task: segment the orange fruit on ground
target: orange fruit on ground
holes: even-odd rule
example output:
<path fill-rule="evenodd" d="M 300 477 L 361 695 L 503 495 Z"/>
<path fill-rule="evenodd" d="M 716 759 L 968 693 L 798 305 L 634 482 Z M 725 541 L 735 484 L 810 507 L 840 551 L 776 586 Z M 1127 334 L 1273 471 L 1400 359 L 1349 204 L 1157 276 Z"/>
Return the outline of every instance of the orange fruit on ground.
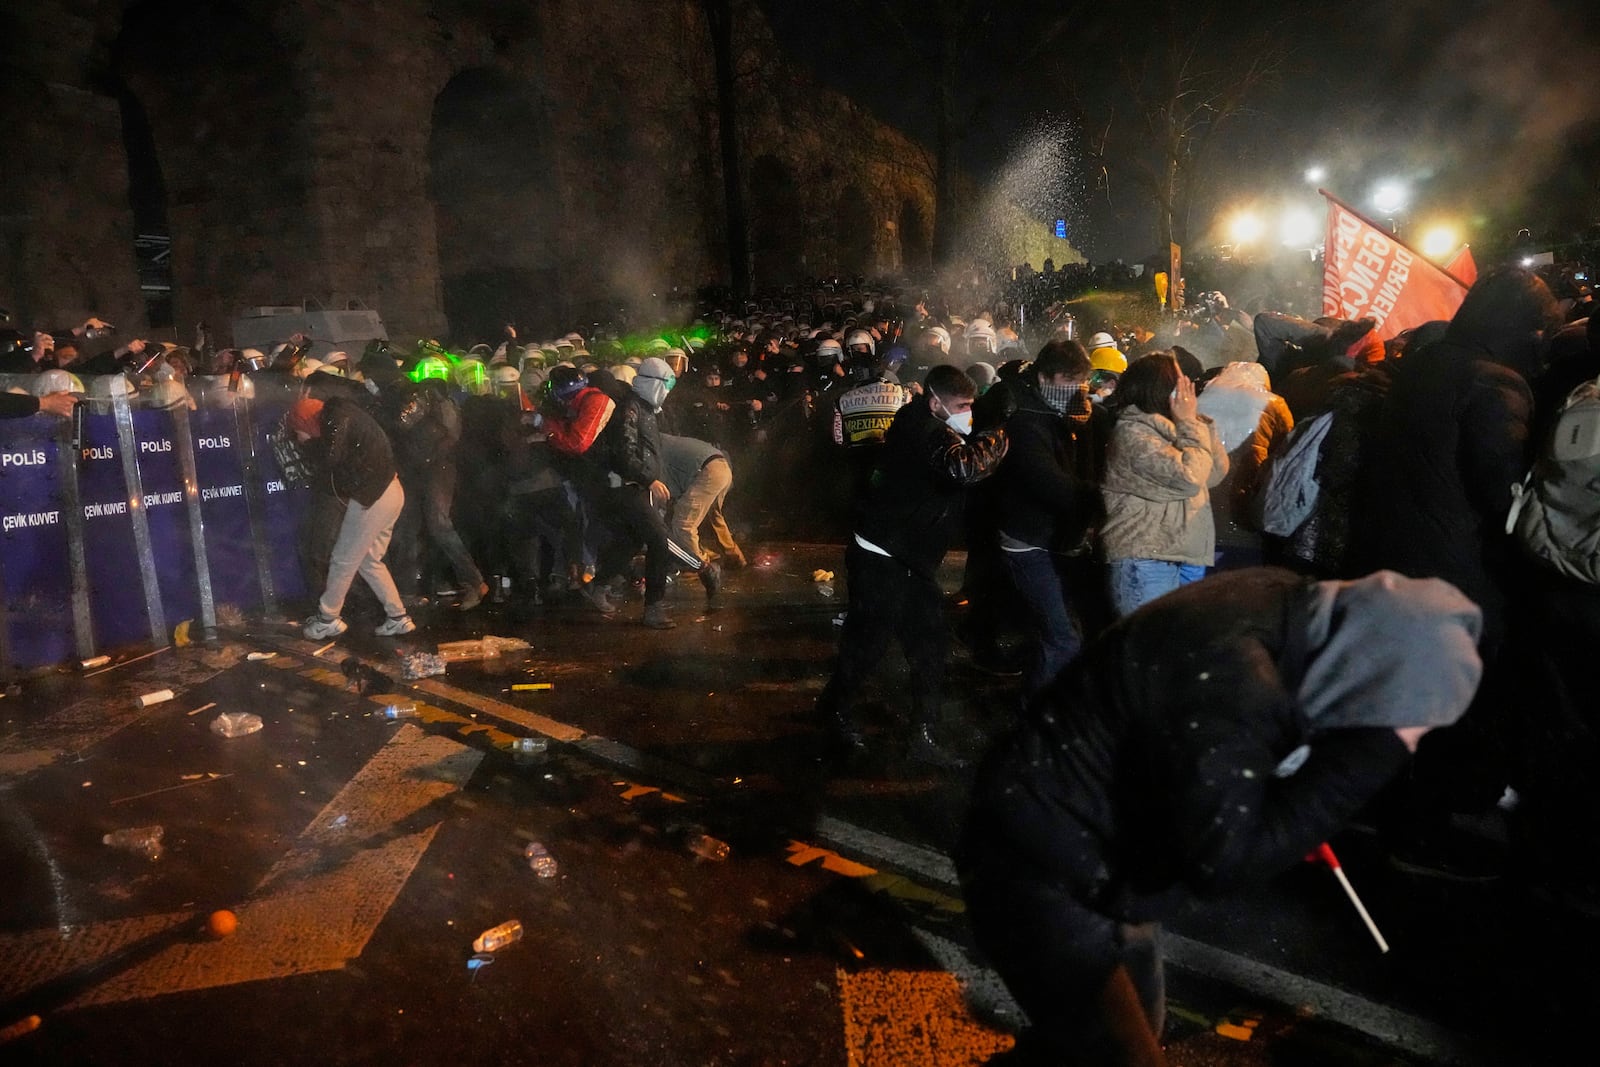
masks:
<path fill-rule="evenodd" d="M 235 914 L 228 910 L 218 910 L 211 914 L 207 923 L 207 931 L 215 938 L 225 938 L 235 933 L 238 926 L 238 920 Z"/>

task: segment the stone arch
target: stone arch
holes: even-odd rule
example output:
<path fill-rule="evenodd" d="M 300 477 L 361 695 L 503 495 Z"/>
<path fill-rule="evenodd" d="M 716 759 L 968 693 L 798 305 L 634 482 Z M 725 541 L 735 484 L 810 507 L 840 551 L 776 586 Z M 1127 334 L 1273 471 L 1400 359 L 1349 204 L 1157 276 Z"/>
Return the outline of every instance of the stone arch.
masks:
<path fill-rule="evenodd" d="M 175 325 L 172 278 L 171 243 L 167 188 L 148 115 L 138 97 L 122 79 L 113 77 L 111 87 L 117 100 L 128 173 L 128 200 L 133 226 L 132 238 L 139 276 L 139 283 L 148 325 L 153 329 L 171 328 Z"/>
<path fill-rule="evenodd" d="M 294 57 L 267 23 L 229 3 L 196 5 L 178 0 L 150 0 L 129 7 L 113 51 L 113 68 L 144 118 L 165 190 L 166 219 L 171 233 L 172 314 L 181 332 L 201 320 L 223 330 L 242 306 L 294 303 L 321 288 L 317 263 L 322 244 L 310 200 L 312 156 L 304 100 L 295 86 Z"/>
<path fill-rule="evenodd" d="M 902 198 L 899 208 L 897 226 L 900 244 L 901 269 L 908 273 L 922 272 L 931 268 L 931 237 L 930 228 L 921 206 L 916 197 Z"/>
<path fill-rule="evenodd" d="M 548 115 L 532 85 L 495 69 L 479 67 L 456 73 L 434 99 L 428 152 L 430 196 L 434 206 L 444 310 L 452 338 L 460 343 L 497 342 L 506 323 L 515 322 L 523 333 L 553 328 L 561 320 L 565 297 L 559 268 L 561 216 Z"/>
<path fill-rule="evenodd" d="M 874 273 L 874 243 L 878 226 L 874 210 L 866 192 L 859 184 L 851 183 L 840 189 L 834 212 L 838 258 L 836 265 L 837 272 L 846 276 L 869 275 Z"/>
<path fill-rule="evenodd" d="M 749 178 L 749 212 L 753 284 L 760 289 L 798 281 L 803 274 L 805 238 L 803 206 L 798 186 L 789 169 L 774 156 L 769 154 L 758 157 L 751 166 Z"/>

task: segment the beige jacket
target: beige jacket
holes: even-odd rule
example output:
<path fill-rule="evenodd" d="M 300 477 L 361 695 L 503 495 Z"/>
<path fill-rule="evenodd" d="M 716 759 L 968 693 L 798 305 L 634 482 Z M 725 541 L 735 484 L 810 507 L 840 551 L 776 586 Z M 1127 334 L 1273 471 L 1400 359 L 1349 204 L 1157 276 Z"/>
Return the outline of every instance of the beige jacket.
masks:
<path fill-rule="evenodd" d="M 1206 566 L 1215 564 L 1215 526 L 1209 503 L 1209 488 L 1218 484 L 1228 473 L 1228 456 L 1211 420 L 1203 416 L 1179 422 L 1129 407 L 1120 414 L 1111 436 L 1102 488 L 1107 512 L 1101 535 L 1107 560 L 1152 559 Z"/>

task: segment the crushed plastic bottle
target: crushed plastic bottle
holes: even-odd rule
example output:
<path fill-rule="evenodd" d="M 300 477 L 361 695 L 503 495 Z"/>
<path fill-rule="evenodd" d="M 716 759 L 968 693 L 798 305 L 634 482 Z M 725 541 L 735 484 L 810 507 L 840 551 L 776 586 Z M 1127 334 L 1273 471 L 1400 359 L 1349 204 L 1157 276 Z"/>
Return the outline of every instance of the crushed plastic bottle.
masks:
<path fill-rule="evenodd" d="M 160 825 L 120 829 L 104 835 L 102 839 L 103 844 L 126 851 L 142 854 L 153 860 L 160 857 L 164 849 L 162 841 L 165 829 Z"/>
<path fill-rule="evenodd" d="M 538 877 L 546 879 L 556 877 L 559 872 L 558 863 L 542 843 L 534 841 L 525 846 L 524 854 L 530 867 Z"/>
<path fill-rule="evenodd" d="M 448 667 L 444 658 L 433 653 L 415 652 L 402 657 L 402 676 L 405 680 L 413 681 L 432 676 L 445 674 Z"/>
<path fill-rule="evenodd" d="M 514 740 L 512 744 L 512 749 L 515 754 L 524 756 L 533 755 L 542 755 L 548 751 L 549 743 L 548 738 L 540 737 L 522 737 Z"/>
<path fill-rule="evenodd" d="M 472 943 L 474 951 L 480 953 L 492 953 L 521 939 L 523 935 L 523 925 L 517 920 L 509 920 L 485 931 Z"/>
<path fill-rule="evenodd" d="M 716 862 L 725 861 L 729 857 L 731 850 L 727 843 L 703 833 L 690 834 L 685 843 L 688 851 L 694 855 L 704 859 Z"/>
<path fill-rule="evenodd" d="M 210 729 L 224 738 L 235 738 L 255 733 L 263 729 L 264 724 L 261 718 L 253 713 L 243 712 L 221 713 L 211 724 Z"/>
<path fill-rule="evenodd" d="M 386 720 L 391 721 L 419 718 L 420 713 L 416 704 L 411 702 L 389 704 L 380 711 L 380 716 Z"/>
<path fill-rule="evenodd" d="M 816 584 L 816 589 L 819 594 L 825 598 L 832 598 L 835 594 L 835 588 L 831 581 L 824 581 Z"/>

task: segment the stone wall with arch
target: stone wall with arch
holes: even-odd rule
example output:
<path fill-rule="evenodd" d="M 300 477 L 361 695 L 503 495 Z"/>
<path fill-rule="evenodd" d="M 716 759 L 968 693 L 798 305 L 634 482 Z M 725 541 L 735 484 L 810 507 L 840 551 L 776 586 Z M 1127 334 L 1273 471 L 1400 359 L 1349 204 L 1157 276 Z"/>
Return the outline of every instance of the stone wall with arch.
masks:
<path fill-rule="evenodd" d="M 149 138 L 133 138 L 140 197 L 159 187 L 171 242 L 173 337 L 188 342 L 195 322 L 206 320 L 225 344 L 229 319 L 250 306 L 360 301 L 380 311 L 395 338 L 481 334 L 503 318 L 531 319 L 533 328 L 591 321 L 624 304 L 646 319 L 680 286 L 726 279 L 726 236 L 711 52 L 701 9 L 694 0 L 624 0 L 526 5 L 470 0 L 41 0 L 0 17 L 0 108 L 17 166 L 0 217 L 0 303 L 28 323 L 63 324 L 99 311 L 130 336 L 144 330 L 122 116 L 135 107 Z M 736 10 L 744 181 L 750 203 L 776 204 L 794 220 L 759 219 L 773 282 L 832 272 L 873 274 L 896 270 L 903 257 L 895 226 L 910 196 L 932 217 L 932 186 L 925 150 L 842 97 L 822 91 L 787 66 L 753 0 L 738 0 Z M 474 122 L 461 94 L 492 101 L 505 129 Z M 845 195 L 856 198 L 846 236 L 832 222 Z M 438 171 L 454 164 L 471 171 L 463 184 Z"/>

